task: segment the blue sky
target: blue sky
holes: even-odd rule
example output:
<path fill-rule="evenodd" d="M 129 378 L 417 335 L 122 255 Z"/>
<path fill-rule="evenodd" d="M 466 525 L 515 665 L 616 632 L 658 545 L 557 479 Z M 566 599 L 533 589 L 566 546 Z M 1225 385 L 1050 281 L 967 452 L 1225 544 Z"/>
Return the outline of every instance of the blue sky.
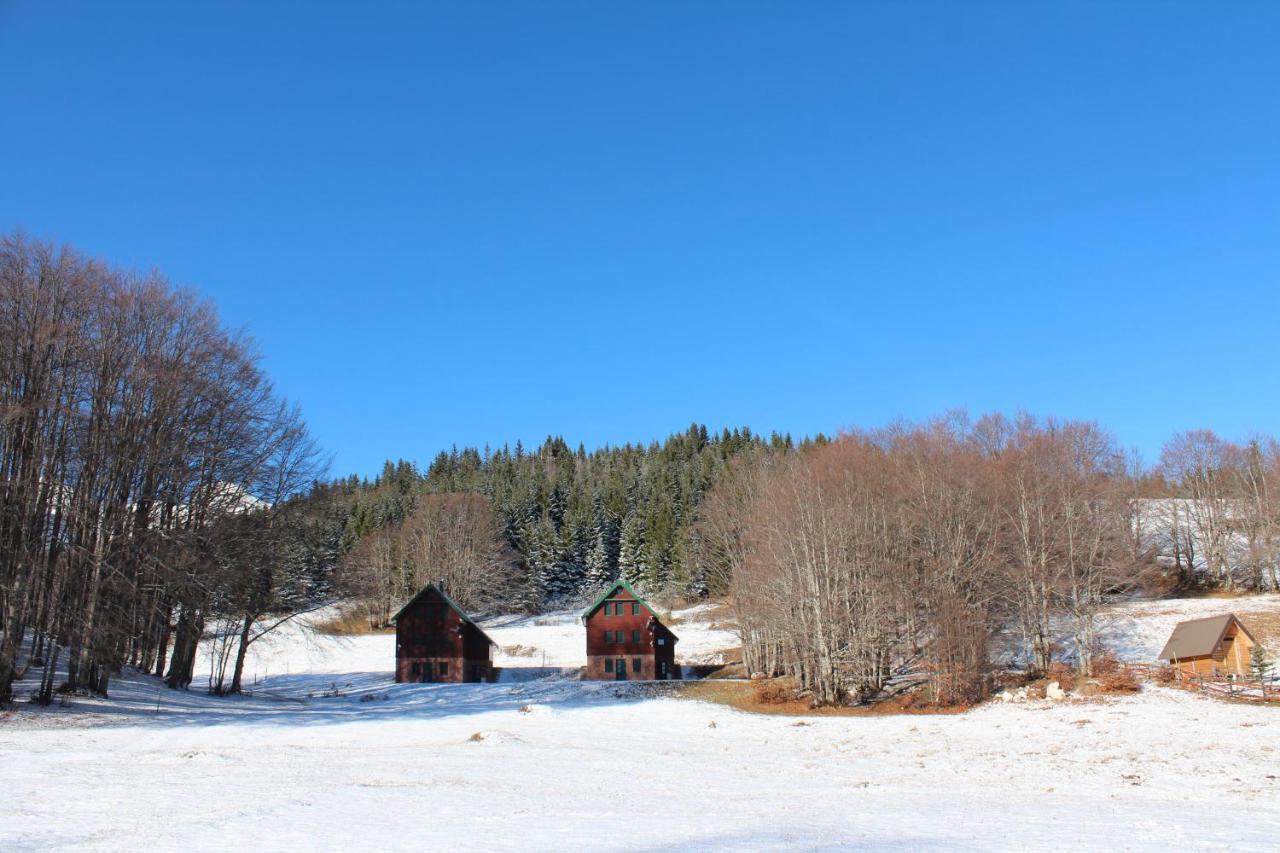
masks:
<path fill-rule="evenodd" d="M 1172 431 L 1207 426 L 1229 435 L 1280 430 L 1280 6 L 1270 3 L 627 3 L 179 4 L 0 2 L 0 229 L 19 228 L 131 267 L 159 270 L 215 299 L 228 323 L 251 330 L 281 391 L 301 404 L 339 473 L 373 473 L 387 456 L 426 460 L 451 444 L 535 443 L 551 432 L 590 446 L 664 437 L 694 421 L 807 434 L 967 408 L 1096 418 L 1151 459 Z"/>

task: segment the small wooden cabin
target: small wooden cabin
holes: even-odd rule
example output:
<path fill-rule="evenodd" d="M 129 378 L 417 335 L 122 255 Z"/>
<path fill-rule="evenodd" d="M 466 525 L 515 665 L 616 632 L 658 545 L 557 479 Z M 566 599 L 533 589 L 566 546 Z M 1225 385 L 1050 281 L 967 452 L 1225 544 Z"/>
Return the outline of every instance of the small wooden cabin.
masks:
<path fill-rule="evenodd" d="M 675 662 L 675 645 L 679 640 L 661 621 L 657 615 L 626 581 L 618 580 L 584 611 L 581 618 L 587 629 L 587 666 L 585 678 L 591 680 L 659 680 L 678 679 L 682 676 Z"/>
<path fill-rule="evenodd" d="M 493 675 L 492 658 L 493 641 L 475 624 L 465 612 L 433 582 L 427 585 L 396 613 L 392 620 L 396 626 L 396 683 L 491 681 Z"/>
<path fill-rule="evenodd" d="M 1159 656 L 1187 675 L 1210 675 L 1249 674 L 1252 648 L 1257 642 L 1233 613 L 1216 616 L 1181 622 L 1177 624 Z"/>

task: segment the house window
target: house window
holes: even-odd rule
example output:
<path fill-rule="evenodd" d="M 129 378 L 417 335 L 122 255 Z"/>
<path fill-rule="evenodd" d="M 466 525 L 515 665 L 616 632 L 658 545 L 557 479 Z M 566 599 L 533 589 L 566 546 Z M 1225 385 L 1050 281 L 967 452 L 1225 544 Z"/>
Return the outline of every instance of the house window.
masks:
<path fill-rule="evenodd" d="M 614 602 L 613 607 L 613 615 L 618 616 L 622 615 L 622 602 Z"/>
<path fill-rule="evenodd" d="M 419 676 L 421 671 L 420 668 L 420 663 L 414 662 L 411 668 L 411 672 L 413 676 Z"/>
<path fill-rule="evenodd" d="M 633 601 L 631 605 L 631 615 L 636 616 L 640 615 L 640 606 L 638 602 Z"/>
<path fill-rule="evenodd" d="M 605 673 L 613 673 L 613 658 L 607 658 L 605 662 Z"/>
<path fill-rule="evenodd" d="M 641 669 L 641 662 L 639 658 L 632 658 L 632 673 L 639 673 Z"/>
<path fill-rule="evenodd" d="M 665 638 L 658 638 L 656 642 L 658 646 L 662 646 L 665 645 Z"/>
<path fill-rule="evenodd" d="M 444 677 L 448 676 L 449 668 L 448 663 L 444 662 L 439 662 L 439 672 L 440 676 Z"/>
<path fill-rule="evenodd" d="M 632 643 L 641 643 L 641 632 L 638 630 L 632 630 Z"/>

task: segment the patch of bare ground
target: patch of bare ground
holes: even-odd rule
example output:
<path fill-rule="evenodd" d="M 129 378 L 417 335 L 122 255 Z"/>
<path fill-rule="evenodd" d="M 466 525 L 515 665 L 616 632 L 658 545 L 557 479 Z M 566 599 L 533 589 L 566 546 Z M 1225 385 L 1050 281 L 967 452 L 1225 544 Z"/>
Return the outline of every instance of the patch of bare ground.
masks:
<path fill-rule="evenodd" d="M 1235 614 L 1259 643 L 1274 654 L 1280 654 L 1280 610 L 1259 611 L 1255 610 L 1238 610 Z"/>
<path fill-rule="evenodd" d="M 682 617 L 675 614 L 693 604 L 677 602 L 675 606 L 668 608 L 671 612 L 664 621 L 670 626 L 678 625 L 688 621 L 695 621 L 699 623 L 706 623 L 713 629 L 733 630 L 735 624 L 731 604 L 725 601 L 709 602 L 710 606 L 699 611 L 696 616 Z"/>
<path fill-rule="evenodd" d="M 793 685 L 787 684 L 785 679 L 748 680 L 723 677 L 718 678 L 713 675 L 702 680 L 681 683 L 673 695 L 683 698 L 715 703 L 752 713 L 780 716 L 808 717 L 819 716 L 859 717 L 901 714 L 956 714 L 965 712 L 970 706 L 939 707 L 925 704 L 919 694 L 905 694 L 865 705 L 851 706 L 812 706 L 807 698 L 796 696 Z"/>
<path fill-rule="evenodd" d="M 314 626 L 316 630 L 322 633 L 338 636 L 349 636 L 394 633 L 394 626 L 375 626 L 370 623 L 366 614 L 356 610 L 340 610 L 328 619 L 316 622 Z"/>

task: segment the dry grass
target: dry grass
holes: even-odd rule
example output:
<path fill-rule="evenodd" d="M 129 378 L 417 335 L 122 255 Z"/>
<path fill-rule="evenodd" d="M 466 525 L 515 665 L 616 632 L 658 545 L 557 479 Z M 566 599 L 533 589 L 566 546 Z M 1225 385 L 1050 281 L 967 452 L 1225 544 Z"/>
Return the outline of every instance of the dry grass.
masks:
<path fill-rule="evenodd" d="M 763 679 L 752 682 L 754 703 L 764 705 L 784 705 L 800 700 L 800 691 L 798 686 L 792 679 L 784 678 Z"/>
<path fill-rule="evenodd" d="M 371 626 L 365 613 L 355 609 L 341 609 L 332 618 L 316 623 L 315 629 L 323 633 L 339 636 L 351 636 L 373 634 L 394 633 L 394 626 L 376 627 Z"/>
<path fill-rule="evenodd" d="M 964 712 L 967 707 L 931 707 L 920 703 L 913 693 L 865 706 L 827 706 L 813 707 L 807 698 L 795 697 L 780 702 L 776 696 L 769 696 L 769 702 L 760 699 L 760 681 L 710 679 L 679 683 L 673 695 L 678 697 L 714 703 L 753 713 L 778 716 L 814 716 L 859 717 L 903 714 L 914 715 L 954 714 Z"/>
<path fill-rule="evenodd" d="M 692 602 L 677 602 L 675 606 L 665 607 L 667 614 L 663 621 L 669 626 L 678 625 L 688 620 L 677 617 L 672 611 L 681 610 L 700 604 L 711 604 L 712 606 L 698 614 L 695 621 L 699 623 L 710 623 L 710 627 L 732 630 L 734 624 L 732 606 L 726 601 L 705 602 L 694 601 Z"/>
<path fill-rule="evenodd" d="M 1270 611 L 1238 611 L 1236 615 L 1258 642 L 1274 655 L 1280 656 L 1280 611 L 1272 610 Z"/>

